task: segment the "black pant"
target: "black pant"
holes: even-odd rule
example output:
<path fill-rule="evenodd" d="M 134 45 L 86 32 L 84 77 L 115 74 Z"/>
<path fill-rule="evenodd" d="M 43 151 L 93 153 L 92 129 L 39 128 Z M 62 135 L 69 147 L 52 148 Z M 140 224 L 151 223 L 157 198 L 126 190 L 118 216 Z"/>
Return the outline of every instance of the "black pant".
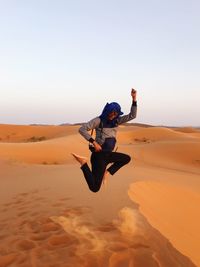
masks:
<path fill-rule="evenodd" d="M 115 152 L 106 152 L 102 151 L 100 152 L 92 152 L 90 161 L 91 159 L 92 172 L 90 169 L 87 163 L 81 166 L 83 173 L 90 190 L 94 192 L 95 192 L 99 191 L 106 168 L 109 163 L 114 163 L 106 170 L 112 175 L 116 172 L 123 166 L 128 163 L 131 159 L 129 155 L 123 153 Z"/>

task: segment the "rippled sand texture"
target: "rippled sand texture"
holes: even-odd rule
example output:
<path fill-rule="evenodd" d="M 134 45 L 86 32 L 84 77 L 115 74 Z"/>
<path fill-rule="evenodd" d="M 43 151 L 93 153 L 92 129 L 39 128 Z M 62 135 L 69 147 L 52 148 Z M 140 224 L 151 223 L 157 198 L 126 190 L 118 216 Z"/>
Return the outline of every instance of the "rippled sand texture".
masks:
<path fill-rule="evenodd" d="M 88 145 L 77 132 L 79 126 L 30 126 L 0 125 L 0 219 L 0 267 L 10 266 L 35 267 L 45 266 L 60 267 L 72 266 L 79 267 L 178 267 L 200 266 L 200 259 L 199 255 L 200 239 L 199 231 L 200 219 L 200 135 L 199 129 L 187 128 L 175 128 L 126 126 L 120 127 L 118 137 L 118 150 L 132 155 L 132 161 L 115 175 L 109 177 L 107 187 L 103 186 L 99 193 L 92 193 L 88 189 L 79 166 L 69 154 L 73 152 L 89 157 Z"/>

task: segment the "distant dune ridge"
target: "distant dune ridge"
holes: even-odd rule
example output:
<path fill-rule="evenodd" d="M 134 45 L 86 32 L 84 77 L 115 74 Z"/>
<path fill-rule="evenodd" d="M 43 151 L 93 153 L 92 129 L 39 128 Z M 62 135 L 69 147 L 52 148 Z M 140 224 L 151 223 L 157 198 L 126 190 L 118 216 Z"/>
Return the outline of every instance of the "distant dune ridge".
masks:
<path fill-rule="evenodd" d="M 159 267 L 190 267 L 200 266 L 199 250 L 200 246 L 200 236 L 199 232 L 200 216 L 200 129 L 191 127 L 157 127 L 149 125 L 132 124 L 119 126 L 117 150 L 131 155 L 132 161 L 115 175 L 109 178 L 107 187 L 102 187 L 100 192 L 96 194 L 90 192 L 88 188 L 78 165 L 69 153 L 74 152 L 89 157 L 88 143 L 78 134 L 79 125 L 12 125 L 0 124 L 0 186 L 1 190 L 0 199 L 0 267 L 11 266 L 38 266 L 61 267 L 65 266 L 88 267 Z"/>

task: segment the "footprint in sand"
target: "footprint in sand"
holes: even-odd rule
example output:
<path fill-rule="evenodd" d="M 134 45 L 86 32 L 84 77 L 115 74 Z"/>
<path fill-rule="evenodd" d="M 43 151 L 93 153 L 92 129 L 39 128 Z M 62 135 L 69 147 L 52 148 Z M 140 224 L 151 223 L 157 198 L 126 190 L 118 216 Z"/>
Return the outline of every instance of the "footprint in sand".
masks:
<path fill-rule="evenodd" d="M 87 207 L 70 207 L 72 208 L 67 208 L 62 211 L 62 215 L 67 216 L 78 216 L 86 214 L 91 212 L 91 208 Z"/>
<path fill-rule="evenodd" d="M 41 227 L 39 223 L 34 221 L 28 221 L 28 222 L 24 224 L 24 226 L 27 230 L 28 232 L 33 233 L 39 233 L 41 231 Z"/>
<path fill-rule="evenodd" d="M 13 263 L 17 258 L 18 254 L 16 253 L 11 253 L 6 255 L 0 256 L 0 267 L 6 267 Z"/>
<path fill-rule="evenodd" d="M 56 231 L 60 229 L 60 226 L 57 224 L 53 222 L 51 222 L 43 224 L 42 229 L 43 233 L 44 232 Z"/>
<path fill-rule="evenodd" d="M 26 219 L 22 220 L 20 219 L 19 223 L 18 221 L 18 226 L 22 226 L 26 224 L 27 222 L 28 224 L 28 220 Z"/>
<path fill-rule="evenodd" d="M 21 211 L 26 210 L 28 209 L 26 208 L 28 208 L 26 204 L 25 204 L 23 205 L 22 205 L 18 207 L 17 206 L 17 210 Z"/>
<path fill-rule="evenodd" d="M 8 207 L 12 206 L 13 204 L 13 202 L 11 202 L 3 204 L 3 206 Z"/>
<path fill-rule="evenodd" d="M 117 230 L 116 229 L 116 227 L 111 223 L 107 223 L 109 224 L 102 225 L 96 228 L 97 231 L 104 232 L 109 232 Z"/>
<path fill-rule="evenodd" d="M 38 211 L 34 211 L 36 212 L 31 212 L 30 215 L 31 217 L 35 217 L 39 215 L 41 213 Z"/>
<path fill-rule="evenodd" d="M 7 235 L 6 234 L 2 234 L 1 236 L 0 234 L 0 240 L 1 240 L 7 237 Z"/>
<path fill-rule="evenodd" d="M 40 217 L 38 220 L 38 221 L 40 224 L 44 224 L 52 222 L 52 220 L 48 217 L 47 217 L 43 216 L 45 217 Z"/>
<path fill-rule="evenodd" d="M 9 210 L 6 208 L 2 209 L 1 208 L 1 212 L 7 212 Z"/>
<path fill-rule="evenodd" d="M 141 243 L 135 243 L 137 244 L 133 244 L 129 247 L 132 248 L 136 249 L 140 249 L 145 248 L 143 249 L 147 248 L 151 248 L 149 246 Z"/>
<path fill-rule="evenodd" d="M 64 247 L 72 245 L 76 240 L 75 239 L 71 237 L 66 234 L 61 234 L 63 235 L 55 235 L 51 236 L 48 240 L 48 244 L 51 246 L 56 247 L 60 246 Z"/>
<path fill-rule="evenodd" d="M 14 202 L 12 203 L 17 205 L 20 204 L 20 205 L 25 202 L 24 201 L 23 199 L 18 199 Z"/>
<path fill-rule="evenodd" d="M 110 251 L 115 252 L 121 251 L 125 250 L 129 248 L 129 245 L 124 242 L 118 242 L 112 243 L 112 241 L 109 245 L 109 247 L 108 247 Z"/>
<path fill-rule="evenodd" d="M 17 245 L 17 247 L 21 250 L 29 250 L 34 248 L 35 247 L 35 243 L 32 241 L 28 240 L 24 239 L 26 240 L 19 240 L 16 245 Z"/>
<path fill-rule="evenodd" d="M 52 204 L 53 207 L 57 207 L 64 206 L 66 205 L 66 201 L 68 201 L 72 198 L 65 197 L 67 198 L 62 198 L 57 201 L 57 202 Z"/>
<path fill-rule="evenodd" d="M 37 241 L 41 241 L 45 240 L 50 237 L 51 234 L 49 233 L 41 233 L 37 234 L 34 234 L 30 235 L 29 239 L 30 237 L 30 240 Z"/>
<path fill-rule="evenodd" d="M 21 217 L 28 214 L 29 211 L 25 210 L 27 211 L 24 211 L 17 213 L 17 216 Z"/>

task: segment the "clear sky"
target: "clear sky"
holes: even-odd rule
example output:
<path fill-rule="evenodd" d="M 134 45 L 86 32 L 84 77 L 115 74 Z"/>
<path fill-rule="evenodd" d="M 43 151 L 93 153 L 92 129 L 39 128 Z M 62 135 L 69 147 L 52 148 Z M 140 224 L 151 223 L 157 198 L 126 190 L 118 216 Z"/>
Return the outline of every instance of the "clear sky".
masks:
<path fill-rule="evenodd" d="M 138 115 L 134 122 L 147 123 L 158 125 L 200 126 L 200 0 L 67 0 L 0 0 L 0 123 L 24 124 L 37 123 L 51 124 L 72 123 L 87 121 L 99 115 L 105 103 L 115 101 L 120 103 L 124 112 L 128 114 L 131 104 L 131 87 L 137 88 L 138 94 Z"/>

